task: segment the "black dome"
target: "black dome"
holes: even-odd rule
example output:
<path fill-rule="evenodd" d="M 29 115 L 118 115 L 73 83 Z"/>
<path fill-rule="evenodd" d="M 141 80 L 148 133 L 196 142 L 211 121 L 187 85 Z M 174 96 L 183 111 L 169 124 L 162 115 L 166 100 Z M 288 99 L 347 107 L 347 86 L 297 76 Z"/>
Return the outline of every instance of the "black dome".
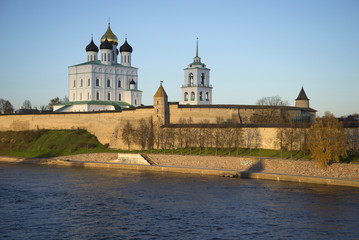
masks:
<path fill-rule="evenodd" d="M 98 48 L 93 41 L 93 39 L 91 39 L 91 41 L 86 47 L 86 52 L 92 51 L 94 52 L 98 52 L 99 50 Z"/>
<path fill-rule="evenodd" d="M 106 39 L 102 44 L 101 42 L 100 49 L 108 49 L 112 50 L 113 49 L 112 45 L 107 39 L 106 37 Z"/>
<path fill-rule="evenodd" d="M 130 82 L 130 84 L 136 84 L 134 80 L 132 79 Z"/>
<path fill-rule="evenodd" d="M 132 53 L 133 50 L 131 46 L 128 44 L 127 39 L 126 39 L 124 44 L 120 47 L 120 52 L 128 52 Z"/>

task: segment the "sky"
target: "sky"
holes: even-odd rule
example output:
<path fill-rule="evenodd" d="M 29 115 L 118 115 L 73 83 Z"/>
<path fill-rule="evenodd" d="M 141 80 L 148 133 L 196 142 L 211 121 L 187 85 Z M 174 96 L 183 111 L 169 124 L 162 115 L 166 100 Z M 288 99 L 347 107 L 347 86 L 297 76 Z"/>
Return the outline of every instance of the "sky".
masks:
<path fill-rule="evenodd" d="M 162 80 L 170 102 L 179 102 L 181 98 L 181 86 L 184 81 L 184 68 L 194 60 L 196 48 L 196 38 L 199 38 L 199 55 L 210 70 L 210 80 L 213 87 L 213 104 L 255 104 L 261 97 L 278 96 L 295 106 L 295 101 L 303 85 L 310 102 L 310 107 L 317 110 L 320 117 L 328 110 L 338 117 L 359 112 L 359 1 L 341 0 L 271 0 L 224 0 L 218 1 L 204 0 L 188 1 L 122 0 L 112 1 L 38 1 L 0 0 L 0 98 L 9 100 L 17 110 L 25 100 L 30 100 L 33 106 L 47 105 L 52 98 L 68 96 L 68 66 L 85 62 L 87 58 L 85 48 L 89 43 L 93 33 L 95 45 L 99 46 L 101 37 L 106 32 L 109 16 L 112 30 L 122 46 L 126 33 L 129 44 L 133 47 L 132 65 L 138 68 L 138 88 L 143 91 L 142 100 L 143 105 L 153 105 L 153 96 Z"/>

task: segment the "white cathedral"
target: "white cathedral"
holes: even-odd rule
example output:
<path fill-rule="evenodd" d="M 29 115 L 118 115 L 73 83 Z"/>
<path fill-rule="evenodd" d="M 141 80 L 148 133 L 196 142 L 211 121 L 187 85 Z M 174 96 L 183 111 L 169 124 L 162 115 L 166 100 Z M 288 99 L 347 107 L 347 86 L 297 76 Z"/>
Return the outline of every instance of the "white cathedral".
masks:
<path fill-rule="evenodd" d="M 132 107 L 136 107 L 141 105 L 142 91 L 138 90 L 138 81 L 137 68 L 131 66 L 131 54 L 133 50 L 127 41 L 127 36 L 123 45 L 118 49 L 117 47 L 119 42 L 117 37 L 111 30 L 109 22 L 107 30 L 101 39 L 100 49 L 101 53 L 101 60 L 98 60 L 99 49 L 94 42 L 92 36 L 90 43 L 86 46 L 87 58 L 86 62 L 69 67 L 69 102 L 54 106 L 54 112 L 81 112 L 96 111 L 117 110 Z M 119 52 L 121 56 L 121 63 L 118 63 L 118 56 Z"/>

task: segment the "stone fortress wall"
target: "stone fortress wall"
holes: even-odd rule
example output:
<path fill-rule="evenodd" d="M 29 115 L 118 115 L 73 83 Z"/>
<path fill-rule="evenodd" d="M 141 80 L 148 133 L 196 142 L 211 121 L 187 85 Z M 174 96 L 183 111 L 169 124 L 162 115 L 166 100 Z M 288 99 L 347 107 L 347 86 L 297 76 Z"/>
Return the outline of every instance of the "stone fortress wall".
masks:
<path fill-rule="evenodd" d="M 122 131 L 127 121 L 130 121 L 134 128 L 138 127 L 139 123 L 141 119 L 148 121 L 152 118 L 155 126 L 173 124 L 179 124 L 183 120 L 189 121 L 190 118 L 192 123 L 215 123 L 229 121 L 237 123 L 248 123 L 248 119 L 256 112 L 255 106 L 225 105 L 191 106 L 174 103 L 162 102 L 155 98 L 154 106 L 139 107 L 134 109 L 128 109 L 120 111 L 71 113 L 56 113 L 26 114 L 0 115 L 0 131 L 16 131 L 46 129 L 85 129 L 96 136 L 102 144 L 108 144 L 113 148 L 127 149 L 127 145 L 122 140 Z M 260 141 L 255 147 L 270 149 L 278 149 L 279 145 L 276 142 L 277 129 L 272 127 L 249 127 L 244 129 L 244 135 L 246 136 L 254 132 L 260 136 Z M 290 107 L 287 109 L 293 115 L 300 114 L 300 108 Z"/>

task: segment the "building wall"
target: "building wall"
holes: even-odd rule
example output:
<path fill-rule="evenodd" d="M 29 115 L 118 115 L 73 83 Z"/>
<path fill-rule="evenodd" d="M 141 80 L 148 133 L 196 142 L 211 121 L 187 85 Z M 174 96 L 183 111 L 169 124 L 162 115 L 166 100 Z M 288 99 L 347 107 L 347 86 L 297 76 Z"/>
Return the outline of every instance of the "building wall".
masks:
<path fill-rule="evenodd" d="M 130 81 L 134 80 L 136 83 L 134 90 L 138 90 L 138 81 L 137 68 L 106 65 L 90 64 L 83 64 L 85 65 L 69 66 L 69 101 L 86 101 L 90 100 L 113 101 L 124 101 L 135 106 L 141 106 L 142 91 L 139 91 L 134 94 L 126 94 L 124 93 L 130 89 Z M 96 85 L 97 78 L 99 81 L 99 86 Z M 99 94 L 99 99 L 97 99 L 97 94 Z M 121 99 L 118 97 L 121 93 Z M 110 83 L 108 86 L 108 79 Z M 111 99 L 108 99 L 109 95 Z M 134 103 L 136 98 L 136 104 Z M 119 80 L 121 84 L 119 85 Z"/>
<path fill-rule="evenodd" d="M 175 124 L 182 123 L 182 119 L 188 122 L 191 118 L 191 123 L 210 123 L 239 122 L 241 118 L 244 124 L 255 113 L 256 109 L 232 107 L 229 104 L 228 107 L 182 107 L 177 104 L 169 104 L 167 109 L 159 100 L 158 102 L 162 104 L 157 104 L 157 99 L 155 99 L 155 106 L 126 110 L 119 112 L 103 112 L 71 113 L 40 114 L 8 115 L 0 115 L 0 131 L 15 131 L 45 129 L 76 129 L 78 128 L 85 129 L 96 136 L 102 144 L 110 144 L 110 147 L 127 149 L 127 145 L 123 143 L 121 133 L 126 122 L 130 121 L 134 128 L 138 126 L 140 119 L 148 120 L 152 118 L 156 126 L 158 120 L 161 125 L 167 121 L 164 113 L 169 113 L 169 124 Z M 245 128 L 246 134 L 256 134 L 260 136 L 258 141 L 254 147 L 258 147 L 272 149 L 278 149 L 278 145 L 276 141 L 277 128 Z M 301 109 L 289 111 L 291 115 L 300 114 Z"/>

